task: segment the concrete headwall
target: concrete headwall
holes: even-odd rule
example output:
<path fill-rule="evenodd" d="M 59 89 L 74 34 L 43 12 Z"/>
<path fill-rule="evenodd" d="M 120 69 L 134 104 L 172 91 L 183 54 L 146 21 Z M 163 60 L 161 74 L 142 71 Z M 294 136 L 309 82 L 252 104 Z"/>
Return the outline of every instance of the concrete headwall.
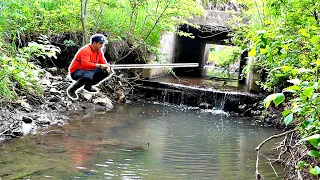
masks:
<path fill-rule="evenodd" d="M 172 63 L 174 58 L 175 37 L 175 33 L 171 32 L 164 32 L 161 37 L 160 40 L 160 45 L 159 49 L 160 55 L 157 57 L 150 58 L 153 60 L 157 60 L 159 65 L 160 64 Z M 143 69 L 143 77 L 149 79 L 168 75 L 164 68 L 154 68 L 152 69 Z"/>

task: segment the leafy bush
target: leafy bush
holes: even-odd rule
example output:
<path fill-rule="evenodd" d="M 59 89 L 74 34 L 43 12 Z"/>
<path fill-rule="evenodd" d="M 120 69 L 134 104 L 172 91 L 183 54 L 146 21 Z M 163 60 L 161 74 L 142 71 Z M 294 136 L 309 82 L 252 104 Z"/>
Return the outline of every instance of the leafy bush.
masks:
<path fill-rule="evenodd" d="M 229 67 L 229 65 L 233 64 L 240 60 L 240 48 L 236 47 L 226 46 L 222 46 L 222 48 L 211 48 L 209 55 L 208 62 L 212 62 L 215 63 L 215 66 L 225 68 Z M 218 47 L 220 47 L 219 45 Z"/>
<path fill-rule="evenodd" d="M 38 74 L 39 76 L 39 71 L 32 62 L 35 58 L 40 57 L 46 57 L 50 58 L 52 57 L 56 58 L 56 53 L 60 52 L 59 48 L 51 45 L 44 44 L 40 44 L 32 42 L 28 44 L 28 46 L 20 49 L 16 55 L 12 57 L 8 57 L 4 55 L 0 55 L 0 94 L 1 100 L 7 101 L 11 99 L 17 99 L 19 94 L 15 91 L 24 91 L 28 93 L 32 93 L 36 95 L 40 95 L 42 91 L 39 81 Z"/>
<path fill-rule="evenodd" d="M 293 124 L 299 132 L 301 137 L 301 142 L 309 142 L 312 146 L 308 154 L 318 160 L 320 157 L 319 153 L 320 131 L 320 119 L 319 109 L 320 105 L 319 90 L 319 69 L 320 61 L 319 57 L 320 51 L 320 31 L 318 15 L 319 15 L 320 3 L 315 0 L 286 0 L 282 1 L 274 0 L 267 0 L 256 2 L 248 1 L 244 0 L 250 14 L 251 25 L 238 26 L 238 30 L 234 37 L 235 42 L 244 48 L 249 48 L 249 57 L 259 69 L 264 69 L 268 74 L 266 82 L 262 82 L 261 86 L 265 89 L 275 93 L 268 96 L 265 100 L 265 105 L 268 109 L 272 101 L 277 106 L 282 103 L 284 107 L 282 114 L 285 125 Z M 320 175 L 320 168 L 316 165 L 311 165 L 305 162 L 300 162 L 297 166 L 298 168 L 309 167 L 310 173 L 316 176 Z"/>

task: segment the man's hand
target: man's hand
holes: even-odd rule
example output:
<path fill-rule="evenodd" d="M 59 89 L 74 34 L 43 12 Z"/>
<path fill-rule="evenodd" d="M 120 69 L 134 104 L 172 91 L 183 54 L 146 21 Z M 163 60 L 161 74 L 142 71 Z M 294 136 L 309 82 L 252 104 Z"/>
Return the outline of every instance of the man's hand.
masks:
<path fill-rule="evenodd" d="M 109 64 L 101 64 L 100 67 L 101 69 L 105 69 L 109 72 L 107 73 L 110 73 L 111 69 Z"/>

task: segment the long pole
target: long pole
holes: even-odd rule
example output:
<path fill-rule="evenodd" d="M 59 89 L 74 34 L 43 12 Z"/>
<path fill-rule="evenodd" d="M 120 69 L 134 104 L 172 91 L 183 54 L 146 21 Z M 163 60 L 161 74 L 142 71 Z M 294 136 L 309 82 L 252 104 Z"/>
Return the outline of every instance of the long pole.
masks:
<path fill-rule="evenodd" d="M 135 69 L 158 68 L 165 68 L 182 67 L 199 67 L 199 63 L 171 63 L 167 64 L 118 64 L 110 65 L 112 69 Z"/>

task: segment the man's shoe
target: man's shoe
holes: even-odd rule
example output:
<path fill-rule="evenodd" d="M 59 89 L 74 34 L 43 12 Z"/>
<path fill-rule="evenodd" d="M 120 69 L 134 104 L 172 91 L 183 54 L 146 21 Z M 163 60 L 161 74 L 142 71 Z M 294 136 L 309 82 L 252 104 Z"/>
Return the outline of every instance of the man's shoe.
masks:
<path fill-rule="evenodd" d="M 97 90 L 93 88 L 91 87 L 93 86 L 85 86 L 84 89 L 89 92 L 93 93 L 97 92 Z"/>
<path fill-rule="evenodd" d="M 84 84 L 86 79 L 85 78 L 81 78 L 79 79 L 67 89 L 67 94 L 70 98 L 74 100 L 78 99 L 78 97 L 77 92 L 76 94 L 77 89 L 81 88 Z"/>
<path fill-rule="evenodd" d="M 69 88 L 67 91 L 67 95 L 72 99 L 74 100 L 79 98 L 78 97 L 74 90 L 71 89 L 73 88 Z"/>

